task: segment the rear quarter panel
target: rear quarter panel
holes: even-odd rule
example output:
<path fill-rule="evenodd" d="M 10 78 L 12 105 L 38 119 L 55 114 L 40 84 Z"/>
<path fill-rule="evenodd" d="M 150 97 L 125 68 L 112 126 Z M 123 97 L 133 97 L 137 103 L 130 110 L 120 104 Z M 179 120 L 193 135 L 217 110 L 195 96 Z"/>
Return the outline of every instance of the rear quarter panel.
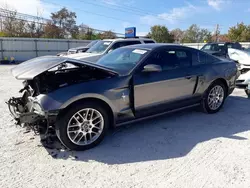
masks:
<path fill-rule="evenodd" d="M 235 63 L 230 61 L 219 61 L 219 62 L 208 64 L 203 68 L 204 74 L 200 79 L 200 81 L 197 87 L 197 92 L 201 94 L 203 94 L 214 81 L 218 79 L 224 79 L 226 82 L 229 89 L 229 91 L 234 89 L 235 87 L 235 83 L 237 76 L 237 68 Z"/>

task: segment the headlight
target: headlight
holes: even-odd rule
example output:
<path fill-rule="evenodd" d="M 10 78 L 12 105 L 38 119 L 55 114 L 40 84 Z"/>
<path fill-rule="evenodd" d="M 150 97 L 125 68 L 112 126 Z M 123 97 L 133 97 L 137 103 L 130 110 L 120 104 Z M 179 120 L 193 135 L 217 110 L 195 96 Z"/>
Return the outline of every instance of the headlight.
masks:
<path fill-rule="evenodd" d="M 35 112 L 36 110 L 36 114 L 37 113 L 44 116 L 45 114 L 40 104 L 36 102 L 35 101 L 32 105 L 32 106 L 34 110 Z"/>

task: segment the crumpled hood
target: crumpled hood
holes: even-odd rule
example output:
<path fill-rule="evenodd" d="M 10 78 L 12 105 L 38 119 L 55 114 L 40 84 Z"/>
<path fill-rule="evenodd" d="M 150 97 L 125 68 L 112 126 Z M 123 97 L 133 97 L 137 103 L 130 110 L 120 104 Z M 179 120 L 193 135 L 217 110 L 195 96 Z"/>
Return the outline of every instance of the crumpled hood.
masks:
<path fill-rule="evenodd" d="M 250 53 L 246 51 L 236 49 L 230 48 L 228 50 L 228 54 L 230 58 L 231 59 L 237 61 L 238 61 L 238 63 L 245 65 L 250 65 Z"/>
<path fill-rule="evenodd" d="M 51 69 L 63 63 L 68 62 L 77 65 L 85 65 L 100 69 L 105 71 L 115 73 L 113 74 L 118 74 L 117 72 L 111 69 L 101 66 L 100 65 L 74 59 L 69 58 L 65 56 L 42 56 L 40 57 L 34 58 L 30 60 L 24 62 L 18 65 L 14 68 L 11 70 L 12 74 L 16 79 L 23 80 L 31 80 L 38 75 Z"/>

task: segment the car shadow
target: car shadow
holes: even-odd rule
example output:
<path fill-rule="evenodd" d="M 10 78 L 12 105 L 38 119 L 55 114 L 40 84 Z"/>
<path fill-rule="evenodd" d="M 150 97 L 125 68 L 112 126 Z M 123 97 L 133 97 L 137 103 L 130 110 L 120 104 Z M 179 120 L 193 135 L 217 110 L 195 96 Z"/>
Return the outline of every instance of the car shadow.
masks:
<path fill-rule="evenodd" d="M 216 142 L 221 142 L 216 138 L 223 137 L 229 139 L 239 140 L 243 142 L 248 139 L 234 134 L 250 130 L 250 100 L 246 98 L 234 96 L 230 96 L 225 103 L 223 109 L 219 112 L 215 114 L 206 114 L 199 112 L 196 110 L 188 110 L 137 123 L 132 124 L 128 126 L 120 127 L 109 133 L 100 145 L 92 149 L 83 152 L 67 151 L 52 149 L 47 149 L 48 153 L 55 158 L 60 159 L 66 159 L 71 158 L 72 160 L 85 161 L 96 161 L 108 164 L 119 164 L 168 159 L 182 157 L 186 155 L 198 144 L 212 139 Z"/>

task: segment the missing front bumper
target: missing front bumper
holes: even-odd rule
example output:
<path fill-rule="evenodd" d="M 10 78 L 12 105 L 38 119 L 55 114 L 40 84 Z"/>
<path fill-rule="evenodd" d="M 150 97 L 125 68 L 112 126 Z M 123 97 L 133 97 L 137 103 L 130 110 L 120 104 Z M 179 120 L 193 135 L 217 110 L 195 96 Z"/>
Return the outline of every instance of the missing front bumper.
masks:
<path fill-rule="evenodd" d="M 12 97 L 6 102 L 8 106 L 10 112 L 16 122 L 16 124 L 25 127 L 29 128 L 33 130 L 37 133 L 46 133 L 46 132 L 48 128 L 48 122 L 46 113 L 39 107 L 41 106 L 35 103 L 35 102 L 31 100 L 27 101 L 24 97 L 20 97 L 18 98 Z"/>

